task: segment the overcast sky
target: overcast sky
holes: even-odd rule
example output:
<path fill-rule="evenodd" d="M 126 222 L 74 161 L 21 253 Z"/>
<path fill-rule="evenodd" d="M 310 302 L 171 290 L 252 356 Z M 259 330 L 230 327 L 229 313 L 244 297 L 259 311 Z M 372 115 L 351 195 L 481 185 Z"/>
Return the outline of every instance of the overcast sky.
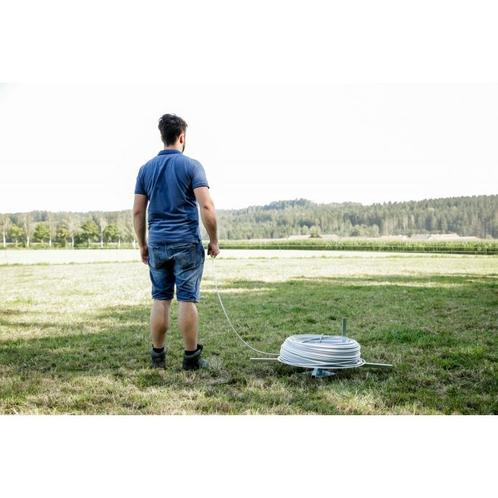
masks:
<path fill-rule="evenodd" d="M 130 208 L 137 169 L 162 149 L 156 121 L 163 112 L 175 112 L 188 122 L 186 154 L 200 161 L 205 167 L 216 207 L 235 208 L 300 197 L 319 202 L 354 201 L 364 203 L 497 193 L 498 177 L 498 86 L 489 85 L 254 86 L 215 86 L 193 87 L 154 86 L 78 86 L 6 85 L 1 88 L 0 106 L 1 166 L 0 208 L 2 212 L 38 209 L 63 210 L 113 210 Z"/>
<path fill-rule="evenodd" d="M 429 0 L 407 3 L 392 0 L 337 2 L 265 2 L 257 0 L 240 4 L 224 0 L 168 2 L 115 3 L 85 1 L 76 8 L 64 1 L 48 0 L 29 4 L 29 17 L 24 2 L 12 2 L 0 18 L 0 49 L 0 81 L 21 82 L 0 85 L 0 212 L 32 210 L 113 210 L 130 208 L 137 169 L 162 149 L 156 122 L 163 113 L 177 113 L 188 122 L 186 154 L 200 161 L 205 168 L 217 208 L 234 208 L 302 197 L 319 202 L 380 202 L 498 193 L 498 66 L 495 62 L 498 37 L 491 2 L 444 2 Z"/>

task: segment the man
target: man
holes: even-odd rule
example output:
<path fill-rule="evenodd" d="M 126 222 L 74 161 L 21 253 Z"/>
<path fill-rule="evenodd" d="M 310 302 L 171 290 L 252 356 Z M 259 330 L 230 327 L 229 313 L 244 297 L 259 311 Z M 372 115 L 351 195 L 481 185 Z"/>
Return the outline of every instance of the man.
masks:
<path fill-rule="evenodd" d="M 152 341 L 151 364 L 152 368 L 166 368 L 165 335 L 170 326 L 170 308 L 176 283 L 176 297 L 179 304 L 178 321 L 185 347 L 183 365 L 184 370 L 192 370 L 207 366 L 207 361 L 201 358 L 203 346 L 198 343 L 199 318 L 196 304 L 200 299 L 200 286 L 205 258 L 205 254 L 200 235 L 198 205 L 203 223 L 209 236 L 208 255 L 215 258 L 219 253 L 215 207 L 209 193 L 209 186 L 204 169 L 200 162 L 184 155 L 187 123 L 176 114 L 164 114 L 158 122 L 164 149 L 140 168 L 136 181 L 133 213 L 135 230 L 139 244 L 142 261 L 149 266 L 149 273 L 152 286 L 152 306 L 150 320 Z M 148 239 L 145 234 L 147 204 L 148 208 Z"/>

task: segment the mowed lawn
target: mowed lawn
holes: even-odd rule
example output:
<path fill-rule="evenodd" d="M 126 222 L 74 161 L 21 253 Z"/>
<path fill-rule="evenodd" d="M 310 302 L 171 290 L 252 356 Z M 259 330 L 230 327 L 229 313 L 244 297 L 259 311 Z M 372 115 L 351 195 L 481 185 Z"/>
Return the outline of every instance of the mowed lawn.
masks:
<path fill-rule="evenodd" d="M 498 256 L 485 256 L 322 251 L 284 252 L 224 250 L 215 263 L 207 256 L 199 306 L 202 340 L 211 369 L 188 373 L 181 370 L 182 344 L 176 321 L 178 303 L 173 303 L 166 372 L 148 368 L 150 287 L 147 267 L 139 262 L 108 262 L 61 264 L 0 265 L 0 413 L 49 414 L 498 414 Z M 217 275 L 225 306 L 239 332 L 258 349 L 277 352 L 286 336 L 296 333 L 339 333 L 342 316 L 348 319 L 348 335 L 359 341 L 366 361 L 394 363 L 392 371 L 363 368 L 340 372 L 337 376 L 320 380 L 311 379 L 309 372 L 274 362 L 250 361 L 254 353 L 246 349 L 230 331 L 214 291 L 214 269 Z"/>

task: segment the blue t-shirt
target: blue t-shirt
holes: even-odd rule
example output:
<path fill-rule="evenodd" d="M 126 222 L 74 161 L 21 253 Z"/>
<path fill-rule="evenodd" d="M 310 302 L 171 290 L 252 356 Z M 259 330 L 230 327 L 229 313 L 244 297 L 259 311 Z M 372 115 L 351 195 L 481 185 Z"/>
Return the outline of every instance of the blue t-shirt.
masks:
<path fill-rule="evenodd" d="M 140 168 L 136 179 L 135 194 L 141 194 L 147 196 L 149 202 L 148 209 L 148 243 L 155 243 L 165 241 L 186 241 L 193 242 L 201 240 L 198 208 L 193 189 L 204 186 L 209 187 L 204 169 L 200 162 L 187 156 L 175 149 L 164 149 Z"/>

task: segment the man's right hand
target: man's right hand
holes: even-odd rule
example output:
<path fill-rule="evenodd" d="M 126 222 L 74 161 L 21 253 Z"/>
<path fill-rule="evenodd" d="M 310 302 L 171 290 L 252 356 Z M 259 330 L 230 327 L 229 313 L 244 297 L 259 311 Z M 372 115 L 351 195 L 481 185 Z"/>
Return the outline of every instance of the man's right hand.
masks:
<path fill-rule="evenodd" d="M 218 242 L 216 242 L 210 241 L 208 245 L 207 252 L 207 254 L 215 258 L 219 253 L 220 252 L 218 244 Z"/>

